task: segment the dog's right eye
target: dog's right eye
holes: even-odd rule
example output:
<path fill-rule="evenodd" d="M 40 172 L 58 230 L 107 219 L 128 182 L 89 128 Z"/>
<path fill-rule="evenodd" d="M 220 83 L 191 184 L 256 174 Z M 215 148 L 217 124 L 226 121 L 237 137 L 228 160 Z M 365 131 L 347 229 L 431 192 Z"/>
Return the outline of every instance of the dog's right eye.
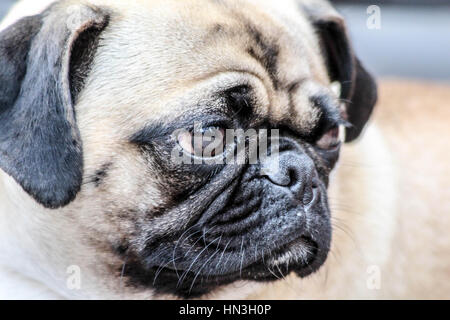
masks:
<path fill-rule="evenodd" d="M 179 134 L 177 138 L 178 144 L 182 147 L 184 151 L 194 156 L 198 157 L 209 158 L 213 158 L 223 154 L 225 147 L 225 131 L 223 128 L 215 127 L 209 127 L 205 129 L 196 130 L 192 131 L 184 131 Z"/>

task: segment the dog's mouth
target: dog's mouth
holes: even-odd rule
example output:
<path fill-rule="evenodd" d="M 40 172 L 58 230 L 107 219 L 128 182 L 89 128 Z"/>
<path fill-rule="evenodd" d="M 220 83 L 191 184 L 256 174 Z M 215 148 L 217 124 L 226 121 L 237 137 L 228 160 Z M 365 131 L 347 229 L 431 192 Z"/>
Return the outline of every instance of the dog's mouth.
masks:
<path fill-rule="evenodd" d="M 315 266 L 319 250 L 317 243 L 306 237 L 302 237 L 276 249 L 266 256 L 245 268 L 242 272 L 242 280 L 265 281 L 273 281 L 282 279 L 291 273 L 294 272 L 300 276 L 305 277 L 313 273 L 319 268 L 322 263 L 320 262 L 318 266 Z"/>
<path fill-rule="evenodd" d="M 305 237 L 301 237 L 277 250 L 274 253 L 267 262 L 267 266 L 270 268 L 279 268 L 285 266 L 287 269 L 290 266 L 301 266 L 302 268 L 306 268 L 311 265 L 312 265 L 317 255 L 318 247 L 316 243 L 309 238 Z"/>
<path fill-rule="evenodd" d="M 172 264 L 168 264 L 152 268 L 146 272 L 152 285 L 158 294 L 174 294 L 183 298 L 193 298 L 200 297 L 214 290 L 219 286 L 227 285 L 239 280 L 244 280 L 260 282 L 276 281 L 282 279 L 293 272 L 301 277 L 305 277 L 317 271 L 326 259 L 320 255 L 320 249 L 317 243 L 307 237 L 301 237 L 257 257 L 254 262 L 245 264 L 242 257 L 242 267 L 230 272 L 225 271 L 220 274 L 212 274 L 211 270 L 206 269 L 202 270 L 185 270 L 178 268 L 174 268 Z"/>

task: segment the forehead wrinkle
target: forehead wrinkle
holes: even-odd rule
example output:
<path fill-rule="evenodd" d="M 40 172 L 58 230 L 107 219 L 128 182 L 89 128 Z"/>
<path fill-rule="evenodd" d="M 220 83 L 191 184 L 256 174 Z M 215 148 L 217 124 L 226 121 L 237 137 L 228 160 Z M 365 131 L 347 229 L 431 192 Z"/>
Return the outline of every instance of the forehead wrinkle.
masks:
<path fill-rule="evenodd" d="M 292 92 L 288 92 L 292 87 L 293 79 L 300 78 L 312 78 L 322 85 L 328 85 L 328 78 L 321 63 L 320 51 L 311 25 L 296 6 L 292 7 L 291 13 L 286 16 L 273 8 L 273 4 L 265 3 L 240 2 L 238 7 L 235 2 L 221 1 L 232 13 L 234 18 L 238 20 L 241 32 L 234 32 L 246 42 L 246 55 L 255 60 L 262 70 L 269 77 L 264 82 L 270 98 L 269 114 L 277 121 L 286 118 L 292 117 L 292 113 L 297 115 L 295 121 L 305 129 L 313 129 L 314 123 L 318 121 L 320 110 L 312 106 L 307 96 L 299 97 L 298 95 L 292 98 Z"/>
<path fill-rule="evenodd" d="M 251 24 L 246 24 L 246 30 L 250 37 L 253 41 L 253 45 L 250 45 L 247 49 L 247 53 L 260 63 L 264 67 L 272 81 L 275 90 L 278 90 L 280 82 L 278 78 L 278 57 L 280 52 L 280 48 L 277 44 L 269 42 L 263 35 L 255 26 Z"/>
<path fill-rule="evenodd" d="M 240 40 L 238 45 L 245 49 L 246 54 L 261 65 L 271 80 L 274 88 L 278 88 L 280 81 L 278 78 L 278 57 L 281 49 L 277 41 L 277 37 L 274 33 L 279 34 L 281 26 L 277 24 L 267 12 L 257 4 L 253 4 L 247 1 L 223 1 L 212 1 L 219 6 L 221 12 L 226 20 L 223 22 L 213 24 L 208 33 L 209 38 L 217 37 L 222 40 L 227 41 L 233 40 L 235 44 L 237 39 Z"/>

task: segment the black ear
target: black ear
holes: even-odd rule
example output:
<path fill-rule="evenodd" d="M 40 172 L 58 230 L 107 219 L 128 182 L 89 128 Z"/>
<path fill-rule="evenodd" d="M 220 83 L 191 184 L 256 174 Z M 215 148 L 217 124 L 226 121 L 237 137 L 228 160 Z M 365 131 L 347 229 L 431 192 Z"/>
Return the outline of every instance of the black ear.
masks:
<path fill-rule="evenodd" d="M 347 104 L 347 111 L 348 121 L 353 125 L 346 129 L 346 142 L 350 142 L 358 138 L 371 115 L 378 98 L 377 86 L 375 81 L 371 74 L 364 68 L 359 60 L 356 57 L 354 61 L 355 65 L 354 77 L 352 81 L 351 95 L 347 98 L 349 101 Z"/>
<path fill-rule="evenodd" d="M 367 71 L 355 55 L 350 43 L 344 20 L 332 7 L 328 2 L 321 0 L 309 1 L 311 0 L 300 0 L 301 6 L 309 17 L 317 32 L 328 69 L 331 81 L 338 81 L 341 85 L 341 98 L 346 104 L 346 115 L 352 127 L 346 128 L 346 142 L 350 142 L 356 139 L 361 133 L 370 116 L 377 101 L 377 86 L 375 80 Z"/>
<path fill-rule="evenodd" d="M 76 122 L 74 103 L 81 88 L 89 67 L 100 31 L 107 27 L 108 15 L 96 8 L 84 6 L 67 8 L 58 3 L 52 6 L 40 15 L 24 18 L 0 33 L 0 168 L 16 180 L 18 184 L 37 201 L 48 208 L 57 208 L 68 204 L 75 198 L 81 186 L 83 167 L 82 145 Z"/>

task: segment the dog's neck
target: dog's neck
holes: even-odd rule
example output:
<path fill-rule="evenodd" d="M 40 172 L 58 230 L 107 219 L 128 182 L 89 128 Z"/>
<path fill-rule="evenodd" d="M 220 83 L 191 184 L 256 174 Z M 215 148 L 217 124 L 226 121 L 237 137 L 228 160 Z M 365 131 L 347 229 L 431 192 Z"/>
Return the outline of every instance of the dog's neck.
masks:
<path fill-rule="evenodd" d="M 24 275 L 5 266 L 0 266 L 0 300 L 61 300 L 63 298 L 44 284 Z"/>
<path fill-rule="evenodd" d="M 0 284 L 0 300 L 5 299 L 40 299 L 44 298 L 55 299 L 61 298 L 51 290 L 44 284 L 47 277 L 42 271 L 43 264 L 41 264 L 43 257 L 40 252 L 39 243 L 36 242 L 36 227 L 41 224 L 35 224 L 39 218 L 43 213 L 22 190 L 10 177 L 0 170 Z"/>
<path fill-rule="evenodd" d="M 30 251 L 29 247 L 33 248 L 35 245 L 32 240 L 33 236 L 32 225 L 40 215 L 38 211 L 41 209 L 37 206 L 31 206 L 28 202 L 28 197 L 20 188 L 11 177 L 0 170 L 0 264 L 13 268 L 18 265 L 18 261 L 29 255 L 25 251 Z"/>

